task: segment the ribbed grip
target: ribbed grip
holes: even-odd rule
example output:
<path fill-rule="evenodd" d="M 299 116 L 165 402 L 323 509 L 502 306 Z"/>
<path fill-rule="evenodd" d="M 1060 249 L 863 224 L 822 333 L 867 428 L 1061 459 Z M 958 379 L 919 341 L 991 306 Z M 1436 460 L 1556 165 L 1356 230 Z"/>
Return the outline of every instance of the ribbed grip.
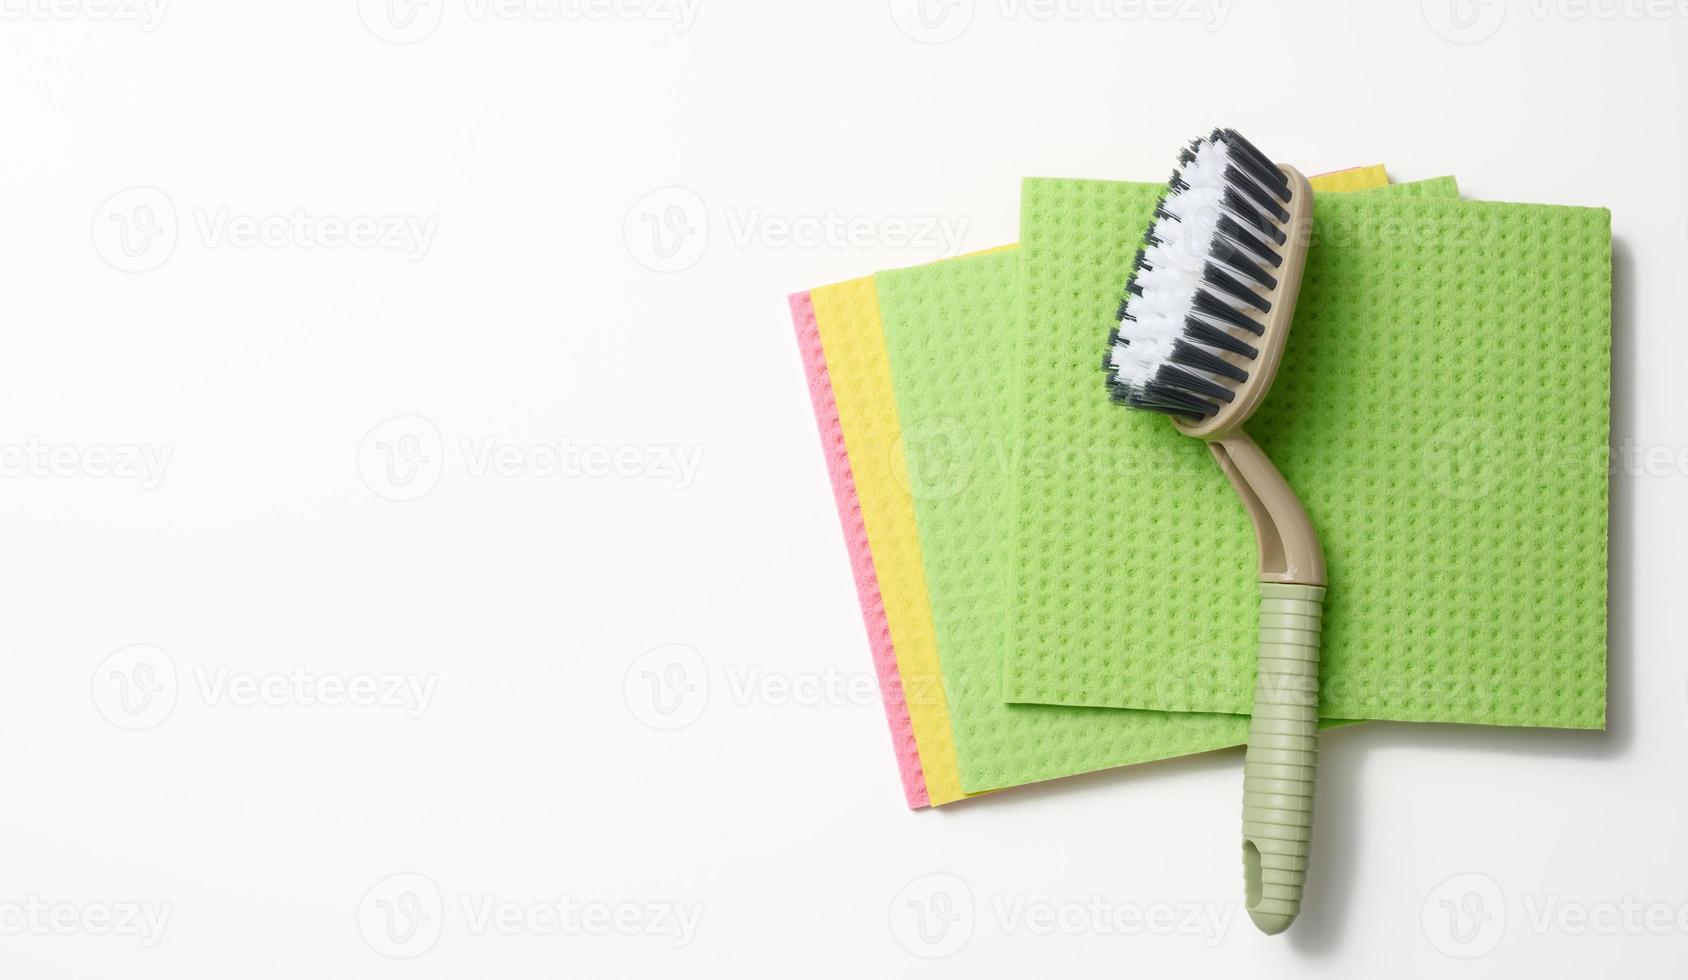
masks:
<path fill-rule="evenodd" d="M 1299 912 L 1311 841 L 1317 756 L 1318 682 L 1324 587 L 1262 582 L 1257 680 L 1245 761 L 1243 820 L 1247 911 L 1257 926 L 1268 935 L 1285 931 Z"/>

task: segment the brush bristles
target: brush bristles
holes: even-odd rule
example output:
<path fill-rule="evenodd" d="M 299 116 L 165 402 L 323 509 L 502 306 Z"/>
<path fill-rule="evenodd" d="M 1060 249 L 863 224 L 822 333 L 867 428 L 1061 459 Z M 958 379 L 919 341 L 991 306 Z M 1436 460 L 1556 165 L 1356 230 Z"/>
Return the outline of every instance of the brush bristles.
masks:
<path fill-rule="evenodd" d="M 1235 360 L 1253 361 L 1259 349 L 1245 337 L 1263 335 L 1261 316 L 1272 309 L 1265 295 L 1278 287 L 1274 272 L 1282 263 L 1291 190 L 1288 178 L 1274 163 L 1233 129 L 1216 129 L 1208 137 L 1194 140 L 1183 151 L 1133 262 L 1103 365 L 1112 397 L 1123 404 L 1196 420 L 1205 419 L 1234 398 L 1233 387 L 1247 380 L 1249 371 Z"/>

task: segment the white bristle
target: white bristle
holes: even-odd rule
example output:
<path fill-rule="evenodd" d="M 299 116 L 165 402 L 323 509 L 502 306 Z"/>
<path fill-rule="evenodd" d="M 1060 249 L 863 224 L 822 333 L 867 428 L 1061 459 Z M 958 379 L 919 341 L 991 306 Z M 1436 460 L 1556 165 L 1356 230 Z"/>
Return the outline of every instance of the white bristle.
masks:
<path fill-rule="evenodd" d="M 1270 212 L 1288 201 L 1288 190 L 1278 170 L 1232 130 L 1223 130 L 1192 144 L 1168 187 L 1132 277 L 1117 339 L 1105 363 L 1115 395 L 1133 406 L 1200 418 L 1217 410 L 1220 400 L 1212 385 L 1228 389 L 1236 381 L 1233 367 L 1217 364 L 1217 371 L 1201 367 L 1222 352 L 1214 340 L 1191 335 L 1209 330 L 1224 331 L 1253 349 L 1248 330 L 1202 308 L 1218 303 L 1239 315 L 1253 317 L 1257 311 L 1238 291 L 1270 292 L 1276 251 L 1256 226 L 1263 221 L 1274 227 L 1279 216 Z"/>

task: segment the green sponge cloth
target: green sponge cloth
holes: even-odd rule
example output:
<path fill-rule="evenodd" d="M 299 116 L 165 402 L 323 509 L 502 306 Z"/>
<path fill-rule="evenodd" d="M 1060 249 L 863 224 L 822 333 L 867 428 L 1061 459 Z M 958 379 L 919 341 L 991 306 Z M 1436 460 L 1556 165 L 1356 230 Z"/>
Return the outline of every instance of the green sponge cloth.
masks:
<path fill-rule="evenodd" d="M 1015 513 L 1012 506 L 1013 421 L 1009 394 L 1014 368 L 1018 255 L 1001 252 L 877 274 L 875 281 L 902 436 L 903 482 L 914 502 L 927 588 L 962 789 L 971 793 L 1101 769 L 1169 758 L 1241 744 L 1247 737 L 1248 719 L 1232 715 L 1005 704 L 998 686 L 1001 657 L 1012 644 L 1007 624 L 1011 602 L 1008 568 Z M 1452 178 L 1382 188 L 1372 193 L 1458 196 Z M 1140 185 L 1146 195 L 1156 193 L 1161 185 Z"/>
<path fill-rule="evenodd" d="M 1605 210 L 1354 194 L 1317 197 L 1314 236 L 1289 345 L 1272 392 L 1248 428 L 1302 497 L 1321 535 L 1329 565 L 1322 675 L 1322 714 L 1337 717 L 1577 728 L 1603 727 L 1605 698 L 1607 466 L 1611 271 L 1609 214 Z M 1232 713 L 1249 711 L 1256 645 L 1255 541 L 1244 512 L 1204 448 L 1159 418 L 1109 404 L 1098 367 L 1126 269 L 1159 192 L 1140 184 L 1030 179 L 1023 188 L 1018 340 L 1010 405 L 1013 550 L 1002 695 L 1013 702 Z"/>
<path fill-rule="evenodd" d="M 918 524 L 927 585 L 962 789 L 970 793 L 1240 744 L 1246 739 L 1248 719 L 1231 714 L 1171 715 L 1163 712 L 1005 704 L 999 690 L 1000 657 L 1008 642 L 1007 511 L 1009 407 L 1001 395 L 1013 348 L 1016 253 L 1004 252 L 877 274 L 876 281 L 902 433 L 902 451 Z"/>

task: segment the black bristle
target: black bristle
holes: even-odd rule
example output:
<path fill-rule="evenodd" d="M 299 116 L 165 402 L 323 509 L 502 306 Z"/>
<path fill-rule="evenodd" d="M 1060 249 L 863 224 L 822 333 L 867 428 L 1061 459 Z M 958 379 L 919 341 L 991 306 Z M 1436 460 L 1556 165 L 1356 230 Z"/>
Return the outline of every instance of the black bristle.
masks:
<path fill-rule="evenodd" d="M 1250 259 L 1246 251 L 1223 237 L 1216 237 L 1211 252 L 1212 256 L 1234 269 L 1244 274 L 1270 291 L 1276 289 L 1278 283 L 1277 279 Z"/>
<path fill-rule="evenodd" d="M 1204 348 L 1179 338 L 1174 344 L 1172 360 L 1178 363 L 1232 379 L 1238 382 L 1247 381 L 1248 373 Z"/>
<path fill-rule="evenodd" d="M 1232 390 L 1168 362 L 1160 365 L 1155 380 L 1163 384 L 1183 390 L 1193 395 L 1213 399 L 1228 403 L 1236 397 Z"/>
<path fill-rule="evenodd" d="M 1281 199 L 1287 202 L 1289 198 L 1289 180 L 1272 160 L 1234 129 L 1225 129 L 1217 138 L 1221 138 L 1230 146 L 1239 150 L 1241 156 L 1246 157 L 1265 174 L 1271 185 Z"/>
<path fill-rule="evenodd" d="M 1280 223 L 1288 221 L 1290 213 L 1283 208 L 1261 184 L 1247 177 L 1233 164 L 1226 169 L 1226 179 L 1244 190 L 1252 200 Z"/>
<path fill-rule="evenodd" d="M 1261 241 L 1260 236 L 1247 231 L 1228 215 L 1222 215 L 1216 223 L 1216 229 L 1229 240 L 1247 249 L 1263 261 L 1276 268 L 1282 264 L 1282 257 L 1272 247 Z"/>
<path fill-rule="evenodd" d="M 1263 335 L 1265 329 L 1259 322 L 1239 311 L 1230 304 L 1214 296 L 1206 288 L 1197 291 L 1193 304 L 1195 311 L 1225 323 L 1248 330 L 1257 335 Z"/>
<path fill-rule="evenodd" d="M 1265 195 L 1287 203 L 1289 196 L 1287 185 L 1280 186 L 1273 176 L 1282 177 L 1281 172 L 1272 167 L 1262 166 L 1258 161 L 1239 150 L 1231 154 L 1230 158 L 1233 164 L 1240 168 L 1238 182 L 1252 185 L 1258 183 Z M 1244 172 L 1253 180 L 1240 176 Z"/>
<path fill-rule="evenodd" d="M 1280 247 L 1286 240 L 1286 235 L 1235 188 L 1234 184 L 1224 190 L 1222 199 L 1226 208 L 1253 229 Z"/>
<path fill-rule="evenodd" d="M 1214 349 L 1232 352 L 1254 360 L 1258 355 L 1258 349 L 1212 324 L 1192 315 L 1187 317 L 1184 326 L 1185 333 L 1191 338 L 1201 342 Z"/>
<path fill-rule="evenodd" d="M 1217 412 L 1217 405 L 1153 380 L 1144 385 L 1142 392 L 1129 395 L 1127 403 L 1137 407 L 1200 420 Z"/>
<path fill-rule="evenodd" d="M 1271 308 L 1270 302 L 1260 295 L 1256 291 L 1232 276 L 1213 262 L 1208 262 L 1204 268 L 1203 277 L 1204 282 L 1226 292 L 1241 301 L 1250 304 L 1262 312 L 1269 312 Z"/>

